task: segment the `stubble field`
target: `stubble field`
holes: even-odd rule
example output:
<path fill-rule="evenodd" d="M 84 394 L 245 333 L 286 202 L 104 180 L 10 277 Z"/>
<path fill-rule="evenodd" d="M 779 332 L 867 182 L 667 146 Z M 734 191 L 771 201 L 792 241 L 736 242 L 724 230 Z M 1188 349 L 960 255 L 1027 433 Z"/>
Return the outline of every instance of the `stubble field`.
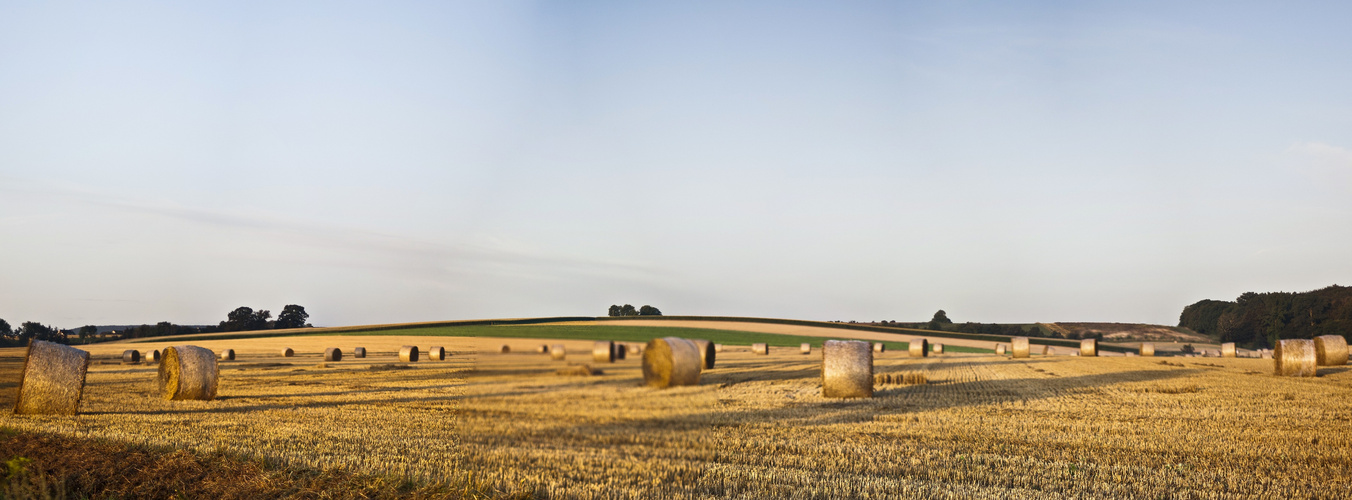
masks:
<path fill-rule="evenodd" d="M 15 429 L 227 454 L 310 467 L 406 477 L 421 481 L 465 481 L 487 486 L 485 491 L 553 498 L 892 498 L 1351 498 L 1352 376 L 1346 367 L 1326 368 L 1314 379 L 1273 378 L 1270 361 L 1257 359 L 1040 357 L 1022 360 L 978 353 L 916 359 L 892 351 L 876 357 L 877 374 L 922 373 L 928 384 L 881 384 L 872 400 L 830 400 L 820 397 L 820 355 L 779 348 L 762 357 L 739 348 L 720 354 L 717 367 L 703 373 L 700 386 L 660 390 L 643 388 L 638 358 L 598 366 L 603 375 L 558 376 L 560 367 L 591 362 L 587 343 L 572 340 L 566 362 L 524 351 L 543 342 L 533 339 L 457 338 L 384 338 L 392 344 L 443 345 L 452 353 L 447 361 L 402 364 L 373 338 L 296 337 L 240 348 L 255 340 L 233 340 L 240 359 L 222 363 L 220 399 L 210 402 L 163 401 L 155 397 L 154 365 L 123 366 L 96 351 L 79 417 L 5 416 L 4 425 Z M 364 345 L 374 352 L 370 358 L 319 365 L 323 347 Z M 22 362 L 21 351 L 0 353 L 0 368 L 11 381 Z M 303 357 L 286 359 L 274 354 L 281 344 L 294 348 Z M 514 347 L 511 355 L 492 352 L 504 342 Z M 0 392 L 12 399 L 12 381 Z"/>

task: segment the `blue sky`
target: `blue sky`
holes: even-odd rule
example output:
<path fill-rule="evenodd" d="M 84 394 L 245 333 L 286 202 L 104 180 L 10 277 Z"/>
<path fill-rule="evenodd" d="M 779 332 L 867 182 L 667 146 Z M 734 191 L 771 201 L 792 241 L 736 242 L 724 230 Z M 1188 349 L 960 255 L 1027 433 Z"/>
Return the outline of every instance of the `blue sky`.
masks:
<path fill-rule="evenodd" d="M 610 304 L 652 304 L 671 314 L 922 321 L 942 307 L 956 321 L 1105 321 L 1175 323 L 1182 306 L 1203 298 L 1232 299 L 1243 291 L 1299 291 L 1352 282 L 1352 44 L 1346 4 L 1277 3 L 672 2 L 431 3 L 243 2 L 36 4 L 0 1 L 0 318 L 65 326 L 150 322 L 215 323 L 240 304 L 279 312 L 284 304 L 302 303 L 322 325 L 471 318 L 602 314 Z"/>

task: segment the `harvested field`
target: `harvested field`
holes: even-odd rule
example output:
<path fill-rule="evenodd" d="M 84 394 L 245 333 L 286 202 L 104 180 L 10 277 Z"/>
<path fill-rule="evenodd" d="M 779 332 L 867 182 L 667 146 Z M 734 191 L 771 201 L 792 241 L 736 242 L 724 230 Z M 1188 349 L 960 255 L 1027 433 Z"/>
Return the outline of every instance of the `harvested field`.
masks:
<path fill-rule="evenodd" d="M 559 369 L 591 362 L 591 341 L 558 340 L 569 348 L 566 364 L 532 351 L 538 340 L 492 338 L 436 339 L 455 354 L 440 362 L 397 363 L 398 345 L 429 345 L 429 340 L 395 336 L 314 337 L 194 342 L 214 350 L 232 341 L 239 359 L 223 363 L 217 401 L 166 401 L 156 398 L 155 367 L 91 364 L 80 416 L 4 416 L 3 425 L 16 429 L 254 459 L 287 466 L 409 477 L 419 481 L 480 484 L 485 491 L 553 498 L 828 498 L 851 497 L 1052 498 L 1352 498 L 1352 375 L 1347 367 L 1325 367 L 1313 378 L 1273 377 L 1271 360 L 1239 358 L 1042 357 L 1014 360 L 1002 356 L 957 353 L 935 358 L 911 358 L 904 352 L 875 353 L 874 375 L 923 374 L 926 384 L 878 384 L 873 398 L 842 400 L 821 397 L 819 358 L 781 347 L 764 356 L 733 348 L 719 354 L 717 368 L 702 373 L 699 386 L 655 390 L 643 387 L 638 356 L 615 362 L 594 376 L 558 376 Z M 1 396 L 11 399 L 23 350 L 0 349 Z M 325 346 L 367 345 L 369 358 L 316 365 Z M 117 358 L 125 346 L 89 345 L 93 357 Z M 276 356 L 281 344 L 296 348 L 297 359 Z M 495 353 L 505 343 L 512 353 Z"/>

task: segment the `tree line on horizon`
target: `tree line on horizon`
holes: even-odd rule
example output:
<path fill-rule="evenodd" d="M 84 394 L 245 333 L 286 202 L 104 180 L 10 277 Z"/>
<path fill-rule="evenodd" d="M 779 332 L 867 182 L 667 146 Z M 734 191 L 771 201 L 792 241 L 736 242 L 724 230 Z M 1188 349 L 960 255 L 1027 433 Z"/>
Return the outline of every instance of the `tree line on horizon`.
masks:
<path fill-rule="evenodd" d="M 1324 335 L 1352 336 L 1352 287 L 1333 285 L 1322 289 L 1306 292 L 1270 292 L 1266 293 L 1246 292 L 1233 301 L 1205 299 L 1185 307 L 1180 316 L 1179 326 L 1188 328 L 1201 334 L 1250 348 L 1272 348 L 1280 339 L 1307 339 Z"/>
<path fill-rule="evenodd" d="M 631 304 L 624 304 L 623 306 L 617 305 L 610 305 L 608 312 L 608 316 L 612 317 L 633 316 L 662 316 L 661 311 L 655 307 L 648 305 L 644 305 L 640 308 L 636 309 Z"/>
<path fill-rule="evenodd" d="M 303 306 L 293 304 L 285 306 L 276 319 L 272 320 L 271 312 L 267 310 L 254 310 L 248 307 L 239 307 L 227 314 L 227 319 L 214 326 L 184 326 L 165 321 L 152 325 L 128 326 L 107 340 L 205 333 L 312 327 L 307 321 L 309 317 Z M 65 330 L 36 322 L 24 322 L 16 329 L 0 318 L 0 346 L 26 346 L 32 339 L 66 344 L 91 342 L 98 336 L 98 326 L 87 325 L 71 330 Z"/>

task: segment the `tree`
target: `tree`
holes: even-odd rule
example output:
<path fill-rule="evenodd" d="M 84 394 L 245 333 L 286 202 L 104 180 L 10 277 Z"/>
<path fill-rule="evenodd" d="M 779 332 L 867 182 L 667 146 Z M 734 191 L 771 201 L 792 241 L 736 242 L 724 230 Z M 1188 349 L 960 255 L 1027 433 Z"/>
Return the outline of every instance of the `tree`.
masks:
<path fill-rule="evenodd" d="M 945 310 L 938 310 L 933 317 L 932 322 L 936 322 L 942 324 L 952 324 L 952 322 L 947 316 Z"/>
<path fill-rule="evenodd" d="M 267 328 L 271 313 L 266 310 L 261 310 L 255 311 L 248 307 L 241 306 L 228 314 L 228 319 L 220 323 L 220 329 L 223 331 L 244 331 L 259 330 Z"/>
<path fill-rule="evenodd" d="M 4 320 L 0 318 L 0 337 L 7 339 L 13 339 L 15 336 L 11 326 Z"/>
<path fill-rule="evenodd" d="M 621 316 L 636 316 L 639 314 L 633 306 L 629 304 L 625 304 L 621 309 Z"/>
<path fill-rule="evenodd" d="M 286 328 L 302 328 L 306 326 L 306 321 L 309 316 L 303 306 L 293 304 L 291 305 L 286 305 L 277 318 L 275 327 L 279 329 Z"/>
<path fill-rule="evenodd" d="M 622 310 L 621 306 L 617 305 L 610 305 L 608 312 L 608 316 L 613 317 L 617 317 L 622 315 Z"/>
<path fill-rule="evenodd" d="M 35 322 L 24 322 L 17 332 L 19 340 L 26 342 L 30 340 L 38 340 L 63 343 L 67 341 L 65 333 L 52 327 Z"/>
<path fill-rule="evenodd" d="M 643 316 L 661 316 L 661 311 L 656 308 L 649 305 L 644 305 L 638 310 L 638 315 Z"/>
<path fill-rule="evenodd" d="M 81 339 L 87 339 L 93 337 L 97 332 L 97 326 L 91 325 L 86 325 L 81 327 L 78 331 L 78 337 Z"/>

